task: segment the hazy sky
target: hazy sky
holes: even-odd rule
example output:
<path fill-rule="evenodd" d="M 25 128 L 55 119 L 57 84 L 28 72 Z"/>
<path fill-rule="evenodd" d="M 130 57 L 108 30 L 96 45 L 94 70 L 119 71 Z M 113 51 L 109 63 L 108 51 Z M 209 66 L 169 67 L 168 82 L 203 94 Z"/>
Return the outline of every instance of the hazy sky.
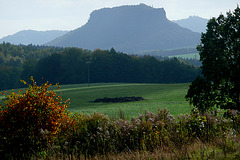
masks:
<path fill-rule="evenodd" d="M 183 19 L 193 15 L 198 16 L 205 18 L 217 17 L 221 13 L 225 14 L 228 10 L 234 10 L 240 2 L 239 0 L 0 0 L 0 39 L 4 36 L 10 35 L 22 30 L 26 30 L 30 29 L 35 30 L 72 30 L 82 26 L 82 25 L 86 23 L 89 18 L 90 13 L 94 10 L 106 7 L 112 7 L 124 5 L 136 5 L 142 3 L 151 6 L 155 8 L 164 8 L 167 14 L 167 18 L 171 20 Z"/>

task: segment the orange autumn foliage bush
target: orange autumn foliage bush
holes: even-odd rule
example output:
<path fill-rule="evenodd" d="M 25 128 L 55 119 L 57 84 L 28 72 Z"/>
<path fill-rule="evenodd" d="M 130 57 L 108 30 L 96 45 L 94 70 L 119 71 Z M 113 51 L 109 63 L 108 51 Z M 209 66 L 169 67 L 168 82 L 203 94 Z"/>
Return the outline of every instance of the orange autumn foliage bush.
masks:
<path fill-rule="evenodd" d="M 55 91 L 49 88 L 53 86 L 47 82 L 41 85 L 42 86 L 37 86 L 32 76 L 30 79 L 32 82 L 26 90 L 24 94 L 21 89 L 18 93 L 12 91 L 11 93 L 7 94 L 6 92 L 2 93 L 6 98 L 4 102 L 5 104 L 0 111 L 0 156 L 5 156 L 5 158 L 9 158 L 20 157 L 26 158 L 33 152 L 44 150 L 44 149 L 54 136 L 62 127 L 62 122 L 68 121 L 69 117 L 66 109 L 68 105 L 68 101 L 62 102 L 61 96 L 57 95 Z M 54 89 L 59 89 L 60 87 L 57 83 Z M 7 157 L 11 155 L 13 157 Z M 23 80 L 22 82 L 26 84 Z"/>

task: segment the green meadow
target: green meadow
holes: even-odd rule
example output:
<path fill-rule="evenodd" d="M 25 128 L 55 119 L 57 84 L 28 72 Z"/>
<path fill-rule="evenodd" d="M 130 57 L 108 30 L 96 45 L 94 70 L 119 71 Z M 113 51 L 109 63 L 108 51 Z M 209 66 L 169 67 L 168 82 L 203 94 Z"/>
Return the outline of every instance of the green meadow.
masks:
<path fill-rule="evenodd" d="M 121 111 L 124 113 L 125 118 L 129 118 L 138 116 L 140 114 L 144 114 L 145 111 L 156 113 L 159 107 L 168 109 L 172 115 L 176 116 L 181 113 L 188 113 L 191 108 L 184 98 L 187 92 L 189 84 L 188 83 L 174 84 L 141 84 L 135 83 L 131 84 L 127 83 L 101 83 L 99 84 L 91 84 L 89 87 L 85 84 L 67 85 L 63 85 L 57 92 L 62 96 L 64 100 L 70 97 L 70 104 L 68 108 L 69 111 L 75 113 L 91 114 L 95 112 L 100 112 L 109 116 L 115 118 L 119 117 Z M 117 103 L 93 103 L 94 100 L 98 98 L 111 97 L 111 98 L 118 97 L 124 97 L 126 96 L 140 96 L 147 100 L 135 102 Z"/>

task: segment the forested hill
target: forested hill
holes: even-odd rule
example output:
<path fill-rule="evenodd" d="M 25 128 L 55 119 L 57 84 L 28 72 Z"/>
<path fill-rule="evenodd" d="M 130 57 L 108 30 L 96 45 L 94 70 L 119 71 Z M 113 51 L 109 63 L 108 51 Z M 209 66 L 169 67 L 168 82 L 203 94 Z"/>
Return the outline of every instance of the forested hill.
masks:
<path fill-rule="evenodd" d="M 19 45 L 13 45 L 9 43 L 0 44 L 0 90 L 23 87 L 19 80 L 29 80 L 30 76 L 34 76 L 34 79 L 40 84 L 48 81 L 51 83 L 69 84 L 78 83 L 88 83 L 88 64 L 89 66 L 90 82 L 122 82 L 127 83 L 131 82 L 136 83 L 140 82 L 143 83 L 181 83 L 193 81 L 200 73 L 199 69 L 176 58 L 173 59 L 159 60 L 151 56 L 142 56 L 130 55 L 120 52 L 116 52 L 113 48 L 110 50 L 103 50 L 97 49 L 93 51 L 76 48 L 62 48 L 27 45 L 29 46 Z"/>
<path fill-rule="evenodd" d="M 25 30 L 18 32 L 12 35 L 7 36 L 0 39 L 0 43 L 5 42 L 7 42 L 18 45 L 19 44 L 27 45 L 29 44 L 38 45 L 42 45 L 50 41 L 67 33 L 67 31 L 54 30 L 44 31 L 28 30 Z"/>
<path fill-rule="evenodd" d="M 160 50 L 182 48 L 187 48 L 191 47 L 195 48 L 200 41 L 200 33 L 193 32 L 188 29 L 183 28 L 167 19 L 165 10 L 162 8 L 153 8 L 144 4 L 139 4 L 141 5 L 125 6 L 110 8 L 105 8 L 98 10 L 92 12 L 88 21 L 85 25 L 62 36 L 48 43 L 48 45 L 68 47 L 78 47 L 93 50 L 97 48 L 103 49 L 107 49 L 114 48 L 119 51 L 126 53 L 137 53 L 141 51 L 154 50 Z"/>

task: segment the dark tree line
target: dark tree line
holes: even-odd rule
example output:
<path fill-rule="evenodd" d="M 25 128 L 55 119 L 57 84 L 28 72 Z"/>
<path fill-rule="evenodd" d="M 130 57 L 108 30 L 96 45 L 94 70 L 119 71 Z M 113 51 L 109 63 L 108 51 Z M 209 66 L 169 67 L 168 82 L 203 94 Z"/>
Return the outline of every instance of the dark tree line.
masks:
<path fill-rule="evenodd" d="M 28 63 L 35 63 L 42 58 L 46 57 L 54 53 L 59 53 L 63 51 L 63 48 L 51 47 L 44 46 L 24 45 L 11 45 L 13 44 L 3 42 L 0 46 L 0 90 L 6 89 L 17 88 L 22 86 L 20 82 L 20 76 L 25 73 L 23 73 L 23 65 L 25 68 L 31 64 Z M 33 70 L 32 68 L 28 68 L 28 69 Z"/>
<path fill-rule="evenodd" d="M 52 83 L 68 84 L 79 83 L 88 83 L 88 68 L 89 66 L 90 83 L 105 82 L 133 82 L 156 83 L 171 83 L 190 82 L 195 79 L 200 72 L 198 69 L 181 61 L 176 58 L 162 61 L 160 61 L 155 58 L 151 56 L 144 56 L 140 57 L 135 55 L 128 55 L 123 53 L 117 52 L 113 49 L 109 50 L 102 50 L 98 49 L 92 52 L 88 50 L 85 50 L 77 48 L 66 48 L 62 54 L 53 54 L 47 57 L 40 60 L 36 63 L 29 61 L 24 64 L 22 77 L 20 78 L 26 79 L 32 74 L 39 83 L 43 83 L 44 81 L 48 81 Z"/>
<path fill-rule="evenodd" d="M 10 49 L 0 52 L 4 55 L 8 55 L 13 58 L 17 56 L 13 56 L 12 52 L 19 57 L 22 57 L 21 62 L 18 66 L 10 65 L 6 63 L 0 67 L 0 89 L 6 89 L 22 87 L 20 83 L 19 84 L 20 79 L 28 80 L 31 75 L 39 84 L 48 81 L 51 83 L 70 84 L 83 83 L 88 83 L 88 70 L 90 77 L 90 83 L 105 82 L 118 82 L 151 83 L 180 83 L 193 81 L 200 73 L 200 69 L 188 64 L 183 61 L 176 58 L 163 60 L 159 60 L 151 56 L 146 56 L 128 55 L 120 52 L 116 52 L 113 48 L 110 50 L 103 50 L 97 49 L 93 51 L 76 48 L 61 48 L 38 46 L 17 46 L 9 44 L 4 44 L 6 48 L 21 48 L 23 49 L 22 53 L 15 54 L 14 50 L 10 53 Z"/>

